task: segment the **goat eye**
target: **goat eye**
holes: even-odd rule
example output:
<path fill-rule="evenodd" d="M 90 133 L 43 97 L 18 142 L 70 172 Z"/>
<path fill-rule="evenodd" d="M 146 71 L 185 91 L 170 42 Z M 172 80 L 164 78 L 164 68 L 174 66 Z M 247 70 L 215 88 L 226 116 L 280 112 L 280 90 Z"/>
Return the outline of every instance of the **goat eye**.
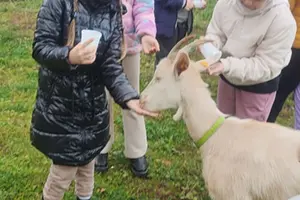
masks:
<path fill-rule="evenodd" d="M 160 77 L 156 77 L 155 80 L 156 81 L 160 81 L 162 79 Z"/>

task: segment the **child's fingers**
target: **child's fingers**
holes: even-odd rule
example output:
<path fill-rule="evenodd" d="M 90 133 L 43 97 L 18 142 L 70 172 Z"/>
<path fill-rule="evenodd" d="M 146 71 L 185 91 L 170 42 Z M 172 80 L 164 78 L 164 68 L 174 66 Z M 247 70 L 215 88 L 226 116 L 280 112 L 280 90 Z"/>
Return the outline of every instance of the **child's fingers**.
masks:
<path fill-rule="evenodd" d="M 152 54 L 156 52 L 156 50 L 157 49 L 153 48 L 150 50 L 150 54 Z"/>
<path fill-rule="evenodd" d="M 221 72 L 221 70 L 219 68 L 216 68 L 212 69 L 208 69 L 209 75 L 217 76 L 222 73 Z"/>
<path fill-rule="evenodd" d="M 211 75 L 215 75 L 213 74 L 217 71 L 213 68 L 208 68 L 207 70 L 210 76 Z"/>
<path fill-rule="evenodd" d="M 158 42 L 156 41 L 158 40 L 155 40 L 154 45 L 156 51 L 160 51 L 160 46 Z"/>
<path fill-rule="evenodd" d="M 149 111 L 139 108 L 135 111 L 138 113 L 138 114 L 146 116 L 154 117 L 158 117 L 158 113 L 149 112 Z"/>
<path fill-rule="evenodd" d="M 86 47 L 94 41 L 94 38 L 90 38 L 92 39 L 89 39 L 86 41 L 82 43 L 81 43 L 83 48 L 85 48 Z"/>

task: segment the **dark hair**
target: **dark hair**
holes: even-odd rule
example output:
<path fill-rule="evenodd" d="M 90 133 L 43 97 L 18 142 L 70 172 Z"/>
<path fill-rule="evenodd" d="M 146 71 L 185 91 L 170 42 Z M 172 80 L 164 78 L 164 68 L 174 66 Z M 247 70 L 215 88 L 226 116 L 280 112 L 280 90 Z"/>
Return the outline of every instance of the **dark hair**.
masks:
<path fill-rule="evenodd" d="M 78 11 L 78 0 L 73 0 L 73 14 L 74 12 L 72 19 L 68 28 L 68 37 L 66 45 L 72 47 L 74 46 L 75 38 L 75 30 L 76 26 L 75 15 Z M 121 56 L 119 60 L 119 63 L 126 55 L 126 48 L 125 37 L 124 32 L 123 25 L 122 26 L 122 37 L 121 52 Z M 122 4 L 121 0 L 119 0 L 120 11 L 119 15 L 121 19 L 121 24 L 124 24 L 123 23 L 122 17 L 123 7 L 122 9 Z"/>

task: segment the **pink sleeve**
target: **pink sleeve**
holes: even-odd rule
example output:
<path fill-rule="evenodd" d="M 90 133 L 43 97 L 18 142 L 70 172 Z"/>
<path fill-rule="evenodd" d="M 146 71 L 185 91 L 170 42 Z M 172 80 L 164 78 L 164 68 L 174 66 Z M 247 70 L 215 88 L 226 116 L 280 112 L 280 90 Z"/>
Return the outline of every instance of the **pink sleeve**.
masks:
<path fill-rule="evenodd" d="M 139 39 L 144 35 L 149 35 L 155 37 L 156 35 L 156 27 L 154 13 L 154 0 L 134 0 L 133 7 L 133 15 L 135 28 L 137 32 L 137 35 Z"/>

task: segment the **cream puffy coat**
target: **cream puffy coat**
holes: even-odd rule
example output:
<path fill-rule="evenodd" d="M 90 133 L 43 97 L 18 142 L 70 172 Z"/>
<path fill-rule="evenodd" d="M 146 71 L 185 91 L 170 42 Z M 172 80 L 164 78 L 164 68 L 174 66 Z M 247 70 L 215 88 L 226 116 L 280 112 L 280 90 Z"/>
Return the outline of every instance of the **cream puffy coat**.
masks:
<path fill-rule="evenodd" d="M 291 55 L 291 48 L 295 38 L 296 30 L 296 23 L 290 9 L 288 0 L 266 0 L 265 4 L 261 9 L 255 10 L 250 10 L 243 6 L 240 0 L 219 0 L 215 6 L 212 18 L 207 29 L 206 38 L 214 40 L 215 45 L 222 50 L 226 58 L 221 59 L 225 69 L 223 75 L 231 83 L 237 85 L 252 85 L 266 82 L 278 76 L 283 68 L 288 65 Z"/>

